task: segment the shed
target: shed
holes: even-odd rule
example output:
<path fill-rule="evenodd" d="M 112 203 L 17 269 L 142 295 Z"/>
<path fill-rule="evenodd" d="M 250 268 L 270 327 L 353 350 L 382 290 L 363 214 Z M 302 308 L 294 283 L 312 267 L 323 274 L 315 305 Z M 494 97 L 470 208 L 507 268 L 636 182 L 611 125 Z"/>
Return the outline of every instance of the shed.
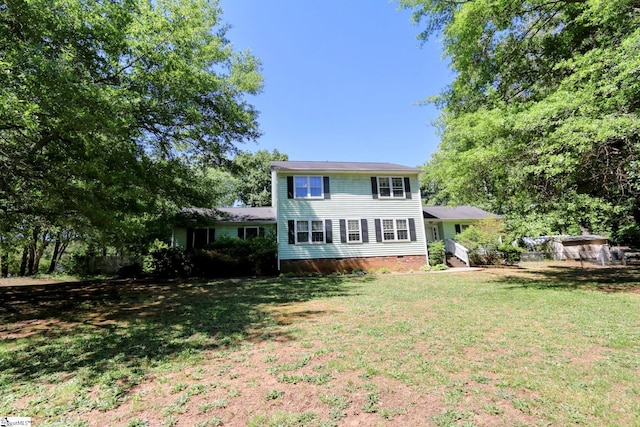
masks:
<path fill-rule="evenodd" d="M 578 260 L 591 260 L 605 263 L 611 260 L 610 250 L 607 237 L 596 235 L 581 235 L 579 236 L 554 236 L 549 241 L 549 246 L 554 255 L 554 259 L 563 260 L 569 259 Z"/>

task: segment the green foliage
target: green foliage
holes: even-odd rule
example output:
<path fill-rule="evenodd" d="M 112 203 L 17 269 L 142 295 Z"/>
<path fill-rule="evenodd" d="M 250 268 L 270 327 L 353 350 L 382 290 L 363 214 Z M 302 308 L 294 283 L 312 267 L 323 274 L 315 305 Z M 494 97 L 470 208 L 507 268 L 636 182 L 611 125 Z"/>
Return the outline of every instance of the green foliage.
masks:
<path fill-rule="evenodd" d="M 414 21 L 423 25 L 422 39 L 441 34 L 445 52 L 456 75 L 454 82 L 440 95 L 431 99 L 444 111 L 438 121 L 443 135 L 439 149 L 425 166 L 421 186 L 427 199 L 460 204 L 472 204 L 494 212 L 507 214 L 510 228 L 520 236 L 566 233 L 582 228 L 600 234 L 640 221 L 640 113 L 640 80 L 637 75 L 640 64 L 640 10 L 635 0 L 588 1 L 563 0 L 514 2 L 510 0 L 443 1 L 439 0 L 400 0 L 401 5 L 414 11 Z"/>
<path fill-rule="evenodd" d="M 457 242 L 458 242 L 470 250 L 474 250 L 479 247 L 483 247 L 489 250 L 497 248 L 500 243 L 502 236 L 504 236 L 504 226 L 503 221 L 491 218 L 487 218 L 476 222 L 468 227 L 455 237 Z"/>
<path fill-rule="evenodd" d="M 233 161 L 233 165 L 234 175 L 236 179 L 236 192 L 238 200 L 245 206 L 271 206 L 272 201 L 271 188 L 271 174 L 270 165 L 272 161 L 284 161 L 288 160 L 288 155 L 281 153 L 276 149 L 271 152 L 264 150 L 260 150 L 254 153 L 243 152 L 236 155 Z"/>
<path fill-rule="evenodd" d="M 191 251 L 175 248 L 161 249 L 152 253 L 152 266 L 154 274 L 163 277 L 232 277 L 252 275 L 273 275 L 277 273 L 277 244 L 273 236 L 267 236 L 244 240 L 232 238 L 223 238 L 211 243 L 206 249 Z"/>
<path fill-rule="evenodd" d="M 0 205 L 0 240 L 19 250 L 32 243 L 25 236 L 73 232 L 74 238 L 92 239 L 99 244 L 142 253 L 153 239 L 168 236 L 167 219 L 184 206 L 210 206 L 224 191 L 204 172 L 201 163 L 223 168 L 240 143 L 258 138 L 257 111 L 243 99 L 261 90 L 260 64 L 251 54 L 235 52 L 226 37 L 217 3 L 205 0 L 107 1 L 62 0 L 54 3 L 47 0 L 20 0 L 0 6 L 0 38 L 3 42 L 0 79 Z M 55 237 L 47 237 L 44 244 L 54 244 Z"/>
<path fill-rule="evenodd" d="M 163 248 L 151 253 L 152 259 L 152 269 L 154 274 L 160 277 L 188 277 L 192 274 L 193 266 L 192 261 L 188 253 L 180 248 L 171 247 L 169 248 Z"/>
<path fill-rule="evenodd" d="M 446 263 L 445 258 L 445 243 L 441 239 L 437 241 L 429 242 L 428 245 L 428 250 L 429 262 L 430 266 L 434 266 Z"/>

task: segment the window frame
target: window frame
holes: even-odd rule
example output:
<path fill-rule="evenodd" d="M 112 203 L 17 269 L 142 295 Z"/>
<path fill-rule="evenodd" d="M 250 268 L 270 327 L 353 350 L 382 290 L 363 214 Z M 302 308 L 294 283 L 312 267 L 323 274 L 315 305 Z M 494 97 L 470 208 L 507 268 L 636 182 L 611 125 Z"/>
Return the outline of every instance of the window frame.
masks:
<path fill-rule="evenodd" d="M 294 220 L 294 228 L 295 244 L 326 244 L 326 224 L 325 220 L 317 219 L 302 219 L 298 220 Z M 307 229 L 302 231 L 298 230 L 299 223 L 307 223 Z M 299 233 L 307 233 L 307 240 L 303 241 L 299 239 Z M 314 234 L 322 233 L 322 240 L 314 240 Z M 313 229 L 314 223 L 321 223 L 321 229 Z"/>
<path fill-rule="evenodd" d="M 362 232 L 362 219 L 358 218 L 359 219 L 353 218 L 346 218 L 345 221 L 345 225 L 346 243 L 349 244 L 363 243 Z M 358 240 L 351 240 L 350 237 L 351 231 L 350 233 L 349 224 L 350 221 L 354 222 L 357 224 L 357 228 Z"/>
<path fill-rule="evenodd" d="M 393 242 L 406 242 L 411 241 L 411 234 L 409 220 L 408 218 L 381 218 L 380 221 L 382 243 Z M 392 221 L 393 228 L 392 230 L 388 229 L 385 230 L 385 221 Z M 405 228 L 398 228 L 398 221 L 405 221 Z M 402 231 L 406 232 L 406 238 L 399 238 L 399 231 Z M 386 238 L 385 233 L 393 233 L 393 239 L 390 238 Z"/>
<path fill-rule="evenodd" d="M 256 238 L 260 236 L 260 227 L 258 226 L 244 226 L 243 229 L 243 240 L 246 240 Z M 255 229 L 256 234 L 253 236 L 247 237 L 247 230 L 249 229 Z"/>
<path fill-rule="evenodd" d="M 397 176 L 376 176 L 377 181 L 377 185 L 378 197 L 382 199 L 400 199 L 407 198 L 406 193 L 405 178 Z M 396 195 L 396 190 L 400 191 L 400 187 L 394 185 L 394 179 L 400 181 L 402 194 L 400 195 Z M 389 191 L 389 195 L 383 195 L 382 188 Z M 389 186 L 382 186 L 383 179 Z"/>
<path fill-rule="evenodd" d="M 294 199 L 325 199 L 324 177 L 320 175 L 293 175 L 293 191 Z M 312 194 L 312 188 L 319 188 L 315 186 L 313 187 L 311 186 L 312 178 L 318 179 L 320 183 L 320 194 L 316 196 Z M 298 179 L 306 179 L 306 185 L 303 187 L 297 187 Z M 306 188 L 306 196 L 298 195 L 298 188 Z"/>

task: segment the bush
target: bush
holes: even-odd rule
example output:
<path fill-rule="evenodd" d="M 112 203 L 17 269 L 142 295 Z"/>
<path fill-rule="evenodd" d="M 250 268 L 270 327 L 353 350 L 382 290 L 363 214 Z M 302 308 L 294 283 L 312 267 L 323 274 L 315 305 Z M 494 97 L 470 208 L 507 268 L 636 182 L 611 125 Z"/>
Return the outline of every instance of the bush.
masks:
<path fill-rule="evenodd" d="M 498 250 L 503 254 L 504 260 L 506 264 L 511 265 L 518 263 L 520 261 L 523 250 L 522 248 L 508 244 L 503 244 L 499 246 Z"/>
<path fill-rule="evenodd" d="M 192 276 L 205 277 L 221 277 L 267 275 L 273 275 L 277 273 L 277 244 L 274 237 L 258 237 L 247 240 L 243 240 L 232 238 L 223 238 L 211 243 L 207 248 L 194 251 L 187 251 L 176 248 L 161 249 L 154 252 L 152 266 L 155 274 L 167 277 L 175 277 L 179 276 L 186 277 Z"/>
<path fill-rule="evenodd" d="M 157 250 L 151 253 L 152 258 L 151 265 L 154 274 L 159 276 L 168 277 L 187 277 L 191 275 L 193 267 L 191 258 L 185 250 L 173 247 L 170 247 Z"/>
<path fill-rule="evenodd" d="M 445 245 L 444 241 L 440 240 L 441 241 L 428 242 L 428 251 L 429 263 L 433 266 L 445 263 Z"/>

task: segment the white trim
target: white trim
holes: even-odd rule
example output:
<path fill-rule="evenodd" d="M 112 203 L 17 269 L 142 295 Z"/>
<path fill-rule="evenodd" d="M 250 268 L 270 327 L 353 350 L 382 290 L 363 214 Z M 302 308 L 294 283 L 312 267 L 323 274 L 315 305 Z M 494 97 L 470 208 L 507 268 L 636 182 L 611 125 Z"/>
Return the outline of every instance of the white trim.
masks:
<path fill-rule="evenodd" d="M 315 175 L 294 175 L 293 180 L 293 194 L 295 199 L 324 199 L 324 177 Z M 319 178 L 320 182 L 320 195 L 316 196 L 311 196 L 311 178 Z M 297 178 L 306 178 L 306 196 L 299 196 L 297 190 Z"/>
<path fill-rule="evenodd" d="M 346 243 L 349 244 L 354 244 L 361 243 L 363 242 L 362 235 L 363 231 L 362 230 L 362 220 L 361 218 L 355 219 L 357 218 L 346 218 L 345 221 L 345 225 Z M 359 239 L 357 240 L 350 240 L 349 237 L 350 232 L 349 231 L 349 221 L 354 221 L 357 223 Z"/>
<path fill-rule="evenodd" d="M 381 218 L 380 221 L 382 243 L 395 242 L 406 242 L 411 241 L 410 227 L 408 218 Z M 401 240 L 398 236 L 398 221 L 405 221 L 406 227 L 403 231 L 406 231 L 406 238 Z M 393 232 L 394 238 L 390 239 L 385 238 L 385 221 L 392 221 L 393 229 L 386 232 L 388 233 Z"/>
<path fill-rule="evenodd" d="M 377 176 L 378 195 L 379 199 L 406 199 L 406 191 L 404 179 L 406 177 L 392 176 Z M 400 179 L 402 186 L 402 195 L 395 196 L 394 191 L 393 179 Z M 382 195 L 381 186 L 381 180 L 386 180 L 389 185 L 389 195 Z"/>
<path fill-rule="evenodd" d="M 294 222 L 294 228 L 295 244 L 326 244 L 326 225 L 325 220 L 317 219 L 295 219 Z M 322 222 L 322 228 L 321 230 L 322 234 L 322 241 L 313 241 L 313 232 L 317 233 L 320 231 L 313 231 L 313 222 Z M 302 223 L 306 222 L 308 227 L 307 230 L 301 231 L 299 232 L 303 233 L 308 233 L 308 240 L 304 241 L 298 241 L 298 222 Z"/>

